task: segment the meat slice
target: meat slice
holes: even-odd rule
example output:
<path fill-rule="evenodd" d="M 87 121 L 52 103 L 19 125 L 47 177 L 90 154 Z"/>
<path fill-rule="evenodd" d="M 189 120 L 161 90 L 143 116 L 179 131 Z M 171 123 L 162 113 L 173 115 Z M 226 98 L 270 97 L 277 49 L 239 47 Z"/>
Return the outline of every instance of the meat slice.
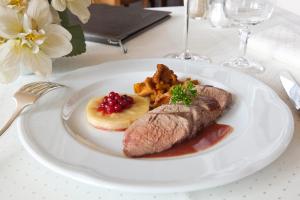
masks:
<path fill-rule="evenodd" d="M 222 110 L 223 110 L 229 106 L 232 102 L 232 94 L 220 88 L 212 87 L 214 86 L 202 85 L 197 85 L 196 87 L 197 91 L 200 96 L 204 96 L 211 97 L 217 100 L 219 104 L 220 105 Z"/>
<path fill-rule="evenodd" d="M 163 105 L 147 113 L 142 117 L 134 122 L 125 132 L 124 138 L 123 142 L 124 146 L 123 150 L 126 155 L 130 157 L 138 157 L 149 154 L 157 153 L 169 149 L 174 145 L 194 136 L 203 128 L 215 121 L 224 111 L 226 107 L 228 107 L 231 102 L 231 94 L 219 88 L 207 86 L 197 86 L 198 95 L 191 106 L 179 105 L 181 104 L 173 105 L 174 104 Z"/>
<path fill-rule="evenodd" d="M 124 148 L 123 150 L 126 155 L 132 157 L 136 157 L 144 155 L 162 151 L 170 148 L 176 143 L 184 138 L 189 135 L 192 130 L 192 122 L 186 118 L 179 115 L 170 114 L 166 113 L 161 114 L 153 113 L 148 113 L 138 120 L 138 122 L 128 128 L 125 133 L 124 141 Z"/>

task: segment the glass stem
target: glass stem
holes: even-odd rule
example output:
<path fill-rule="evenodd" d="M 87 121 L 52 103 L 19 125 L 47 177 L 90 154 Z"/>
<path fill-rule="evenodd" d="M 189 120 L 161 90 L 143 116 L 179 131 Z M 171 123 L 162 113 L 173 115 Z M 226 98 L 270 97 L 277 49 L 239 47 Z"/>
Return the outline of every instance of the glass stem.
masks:
<path fill-rule="evenodd" d="M 184 43 L 185 41 L 184 48 L 184 59 L 186 60 L 191 59 L 191 57 L 188 47 L 189 31 L 189 27 L 190 11 L 190 0 L 186 0 L 186 7 L 185 24 L 185 31 L 184 36 L 185 34 Z"/>
<path fill-rule="evenodd" d="M 243 26 L 239 29 L 240 39 L 239 56 L 240 57 L 245 57 L 247 49 L 248 40 L 251 33 L 251 32 L 248 27 L 249 26 Z"/>

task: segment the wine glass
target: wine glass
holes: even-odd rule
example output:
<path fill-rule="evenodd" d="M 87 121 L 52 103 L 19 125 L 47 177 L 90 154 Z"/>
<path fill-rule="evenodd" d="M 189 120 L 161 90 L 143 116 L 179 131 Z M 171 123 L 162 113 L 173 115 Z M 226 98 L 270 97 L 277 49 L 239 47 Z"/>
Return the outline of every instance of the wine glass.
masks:
<path fill-rule="evenodd" d="M 248 40 L 251 33 L 249 26 L 258 24 L 270 18 L 274 9 L 274 4 L 276 0 L 225 0 L 224 8 L 226 17 L 231 20 L 235 23 L 239 25 L 240 42 L 239 53 L 238 57 L 231 60 L 222 64 L 225 66 L 235 68 L 255 73 L 259 73 L 264 71 L 264 67 L 261 65 L 247 58 L 246 57 L 246 53 Z"/>
<path fill-rule="evenodd" d="M 184 41 L 184 51 L 180 53 L 171 53 L 166 55 L 165 57 L 170 58 L 172 58 L 184 60 L 194 60 L 210 62 L 210 60 L 209 58 L 205 56 L 201 56 L 190 52 L 189 47 L 188 49 L 189 35 L 189 21 L 191 16 L 190 13 L 192 3 L 193 3 L 196 1 L 208 1 L 206 0 L 185 0 L 185 22 Z M 203 18 L 206 14 L 205 9 L 204 7 L 201 11 L 203 12 L 197 12 L 197 17 L 199 20 L 201 13 L 203 16 Z M 201 6 L 201 4 L 196 4 L 200 6 Z M 202 5 L 204 6 L 206 5 L 204 4 Z"/>

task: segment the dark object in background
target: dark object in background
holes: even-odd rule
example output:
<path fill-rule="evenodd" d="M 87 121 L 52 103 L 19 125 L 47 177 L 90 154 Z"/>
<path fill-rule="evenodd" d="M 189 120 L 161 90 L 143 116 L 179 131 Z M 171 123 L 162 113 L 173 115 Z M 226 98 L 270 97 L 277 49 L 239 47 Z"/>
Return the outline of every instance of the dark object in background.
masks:
<path fill-rule="evenodd" d="M 127 6 L 131 6 L 135 4 L 135 7 L 138 4 L 143 7 L 158 7 L 175 6 L 183 6 L 183 0 L 121 0 L 121 5 Z M 93 0 L 96 1 L 97 3 L 97 0 Z M 111 3 L 110 5 L 112 5 Z M 101 0 L 100 1 L 101 3 Z"/>
<path fill-rule="evenodd" d="M 160 4 L 162 5 L 159 5 L 163 7 L 167 6 L 167 0 L 161 0 Z M 150 0 L 150 3 L 151 7 L 155 7 L 156 5 L 156 1 L 154 0 Z"/>
<path fill-rule="evenodd" d="M 151 7 L 159 7 L 174 6 L 183 6 L 183 0 L 149 0 L 149 3 Z"/>
<path fill-rule="evenodd" d="M 142 32 L 147 30 L 153 26 L 161 22 L 170 17 L 170 12 L 149 10 L 127 7 L 118 6 L 100 5 L 95 5 L 90 6 L 91 18 L 87 24 L 82 24 L 79 21 L 76 17 L 72 18 L 72 22 L 81 24 L 83 27 L 86 40 L 119 46 L 122 48 L 124 53 L 128 51 L 123 45 L 123 43 Z"/>

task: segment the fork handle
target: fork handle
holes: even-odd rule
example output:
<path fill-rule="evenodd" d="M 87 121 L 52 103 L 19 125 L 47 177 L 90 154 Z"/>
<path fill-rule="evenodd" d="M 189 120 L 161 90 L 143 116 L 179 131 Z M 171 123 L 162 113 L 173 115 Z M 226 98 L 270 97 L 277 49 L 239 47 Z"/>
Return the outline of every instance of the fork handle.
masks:
<path fill-rule="evenodd" d="M 4 126 L 0 131 L 0 136 L 5 133 L 5 132 L 11 125 L 14 121 L 20 114 L 27 105 L 18 106 L 20 105 L 18 105 L 15 111 L 11 116 L 9 120 L 8 120 Z"/>

